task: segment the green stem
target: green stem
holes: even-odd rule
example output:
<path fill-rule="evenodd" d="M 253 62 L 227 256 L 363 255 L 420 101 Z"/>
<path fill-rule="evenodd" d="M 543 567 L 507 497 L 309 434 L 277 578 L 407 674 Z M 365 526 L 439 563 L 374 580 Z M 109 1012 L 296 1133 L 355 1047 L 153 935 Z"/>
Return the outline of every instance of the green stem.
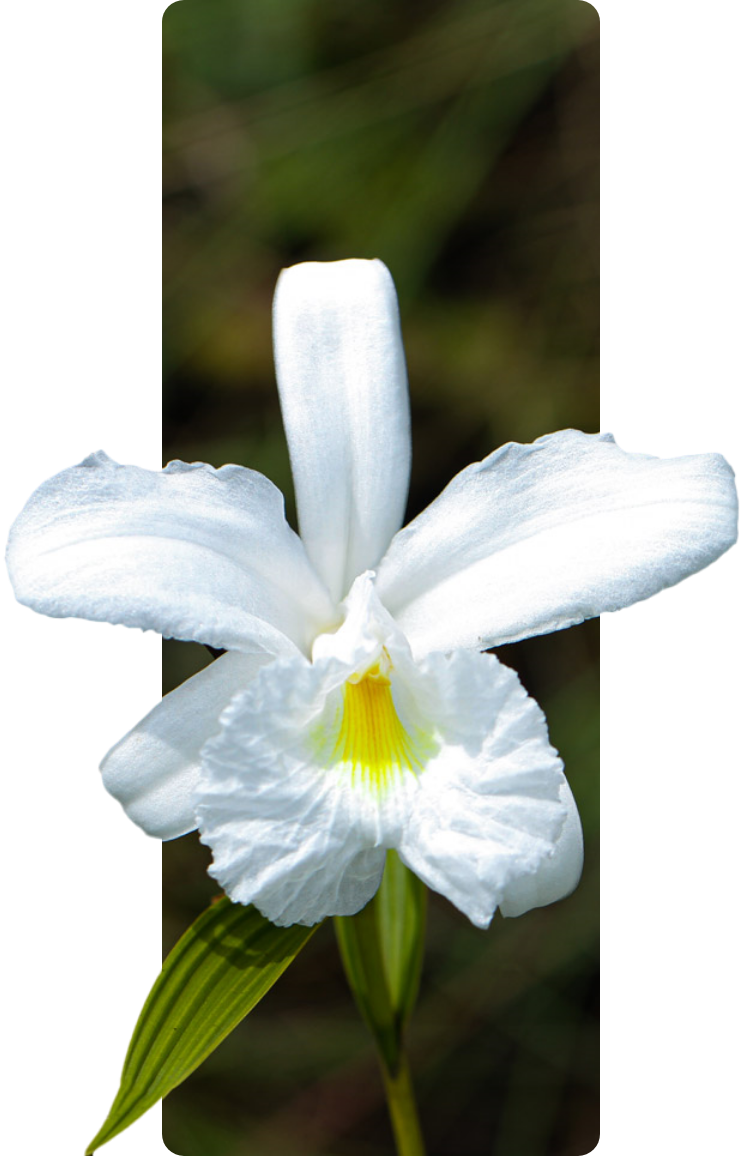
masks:
<path fill-rule="evenodd" d="M 402 1037 L 416 999 L 422 963 L 425 925 L 426 893 L 424 886 L 400 861 L 395 852 L 389 851 L 380 890 L 370 903 L 354 916 L 335 918 L 335 926 L 340 953 L 350 988 L 377 1046 L 398 1156 L 426 1156 L 416 1107 L 410 1070 L 403 1048 Z"/>
<path fill-rule="evenodd" d="M 409 1066 L 406 1056 L 402 1053 L 397 1073 L 392 1074 L 383 1062 L 382 1068 L 388 1107 L 396 1143 L 397 1156 L 426 1156 L 425 1148 L 419 1121 Z"/>
<path fill-rule="evenodd" d="M 374 902 L 371 902 L 354 917 L 335 917 L 335 926 L 340 953 L 349 984 L 360 1011 L 374 1039 L 384 1067 L 394 1071 L 398 1065 L 400 1049 L 400 1031 L 393 1010 L 385 972 Z"/>

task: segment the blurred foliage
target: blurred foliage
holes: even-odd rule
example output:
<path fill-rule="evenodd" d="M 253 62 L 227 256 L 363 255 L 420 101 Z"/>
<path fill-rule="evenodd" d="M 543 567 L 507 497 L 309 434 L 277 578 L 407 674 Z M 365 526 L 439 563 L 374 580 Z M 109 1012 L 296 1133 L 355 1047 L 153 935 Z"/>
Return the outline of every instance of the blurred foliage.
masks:
<path fill-rule="evenodd" d="M 292 484 L 273 375 L 270 320 L 273 289 L 280 268 L 299 260 L 379 256 L 389 265 L 399 292 L 412 402 L 414 458 L 408 520 L 434 498 L 455 472 L 508 440 L 528 441 L 560 427 L 598 430 L 598 21 L 594 8 L 577 0 L 253 0 L 179 0 L 164 18 L 164 457 L 246 464 L 268 475 L 285 492 L 293 521 Z M 412 1061 L 430 1156 L 580 1156 L 597 1141 L 598 630 L 591 624 L 499 650 L 547 714 L 552 740 L 562 755 L 584 822 L 588 859 L 579 891 L 562 903 L 479 932 L 444 900 L 432 895 L 422 992 L 410 1032 Z M 164 1135 L 169 1148 L 186 1156 L 387 1156 L 392 1144 L 374 1053 L 346 988 L 331 927 L 326 926 L 254 1013 L 164 1105 Z M 194 835 L 164 846 L 164 942 L 169 947 L 217 891 L 204 872 L 210 855 Z M 165 643 L 164 692 L 211 660 L 203 647 Z"/>

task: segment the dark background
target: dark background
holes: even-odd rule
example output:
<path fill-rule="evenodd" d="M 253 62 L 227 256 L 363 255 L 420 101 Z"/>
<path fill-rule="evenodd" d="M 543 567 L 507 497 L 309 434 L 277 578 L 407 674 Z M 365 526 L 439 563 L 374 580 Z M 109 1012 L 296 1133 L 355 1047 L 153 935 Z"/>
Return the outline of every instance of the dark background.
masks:
<path fill-rule="evenodd" d="M 293 524 L 292 485 L 272 367 L 270 309 L 279 269 L 299 260 L 378 256 L 388 264 L 398 288 L 411 391 L 414 463 L 407 521 L 432 500 L 457 471 L 508 440 L 527 441 L 561 427 L 598 430 L 598 17 L 581 0 L 378 0 L 180 0 L 164 18 L 164 457 L 246 464 L 268 475 L 284 491 Z M 584 822 L 588 856 L 581 886 L 569 900 L 479 932 L 440 896 L 431 896 L 422 995 L 408 1038 L 429 1156 L 581 1156 L 597 1142 L 598 629 L 591 623 L 499 650 L 547 714 L 552 741 L 562 755 Z M 179 1156 L 386 1156 L 394 1151 L 373 1050 L 345 987 L 331 926 L 325 925 L 266 999 L 197 1072 L 164 1102 L 164 1139 Z M 164 946 L 166 951 L 217 891 L 204 871 L 210 854 L 192 836 L 164 845 Z M 164 642 L 164 693 L 210 660 L 203 647 Z"/>

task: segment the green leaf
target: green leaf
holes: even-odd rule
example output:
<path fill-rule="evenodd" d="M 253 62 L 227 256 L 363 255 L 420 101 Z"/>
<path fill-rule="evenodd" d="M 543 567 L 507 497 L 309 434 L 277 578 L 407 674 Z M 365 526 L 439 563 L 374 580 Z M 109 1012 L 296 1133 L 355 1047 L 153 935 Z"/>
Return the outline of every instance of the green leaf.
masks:
<path fill-rule="evenodd" d="M 375 897 L 362 911 L 351 917 L 336 917 L 335 925 L 340 952 L 349 984 L 364 1020 L 375 1039 L 383 1061 L 391 1074 L 396 1074 L 401 1059 L 402 1035 L 407 1020 L 413 1009 L 419 986 L 423 952 L 427 888 L 401 863 L 396 852 L 389 850 L 381 886 Z"/>
<path fill-rule="evenodd" d="M 252 1009 L 280 977 L 316 929 L 297 926 L 282 929 L 267 921 L 255 908 L 238 905 L 223 897 L 206 910 L 190 927 L 169 954 L 140 1014 L 125 1060 L 120 1087 L 105 1123 L 85 1152 L 87 1156 L 123 1130 L 194 1071 Z"/>

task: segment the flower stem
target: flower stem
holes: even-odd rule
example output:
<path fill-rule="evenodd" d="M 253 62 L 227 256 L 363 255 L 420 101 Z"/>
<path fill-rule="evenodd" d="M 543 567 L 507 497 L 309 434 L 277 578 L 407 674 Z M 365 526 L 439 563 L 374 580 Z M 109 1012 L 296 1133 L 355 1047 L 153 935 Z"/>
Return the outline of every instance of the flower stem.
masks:
<path fill-rule="evenodd" d="M 410 1070 L 403 1046 L 403 1034 L 417 997 L 423 954 L 426 904 L 426 888 L 401 862 L 395 852 L 389 851 L 381 885 L 374 899 L 356 915 L 335 918 L 335 926 L 340 953 L 350 988 L 377 1047 L 398 1156 L 426 1156 L 416 1107 Z"/>
<path fill-rule="evenodd" d="M 396 1143 L 397 1156 L 426 1156 L 425 1148 L 419 1121 L 409 1066 L 406 1056 L 402 1053 L 397 1071 L 392 1075 L 385 1063 L 381 1063 L 389 1112 Z"/>

